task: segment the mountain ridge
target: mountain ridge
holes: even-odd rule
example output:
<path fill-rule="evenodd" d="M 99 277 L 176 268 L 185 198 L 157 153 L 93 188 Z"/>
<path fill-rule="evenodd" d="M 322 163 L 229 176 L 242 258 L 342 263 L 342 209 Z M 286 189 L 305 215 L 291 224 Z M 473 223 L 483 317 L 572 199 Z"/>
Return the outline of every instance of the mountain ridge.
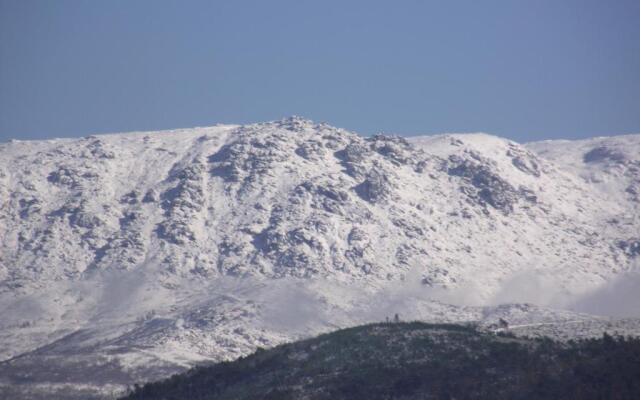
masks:
<path fill-rule="evenodd" d="M 71 365 L 78 361 L 99 367 L 110 359 L 129 380 L 157 378 L 198 362 L 238 358 L 255 350 L 341 327 L 376 321 L 400 312 L 406 318 L 440 322 L 493 321 L 499 315 L 539 325 L 526 331 L 548 331 L 561 337 L 596 335 L 611 326 L 630 333 L 636 332 L 636 321 L 599 318 L 559 309 L 572 307 L 586 312 L 584 297 L 595 293 L 614 301 L 607 293 L 620 279 L 633 283 L 640 253 L 638 200 L 633 190 L 640 181 L 640 135 L 599 139 L 576 146 L 548 143 L 525 145 L 484 134 L 402 138 L 381 135 L 365 138 L 351 132 L 297 117 L 267 123 L 126 134 L 100 135 L 77 139 L 0 143 L 0 305 L 6 318 L 0 324 L 0 357 L 7 371 L 42 367 L 42 382 L 56 382 L 45 365 Z M 522 309 L 518 306 L 485 315 L 482 307 L 499 310 L 502 303 L 528 303 L 540 306 Z M 558 328 L 559 323 L 578 320 L 580 325 Z M 636 302 L 631 291 L 617 301 Z"/>

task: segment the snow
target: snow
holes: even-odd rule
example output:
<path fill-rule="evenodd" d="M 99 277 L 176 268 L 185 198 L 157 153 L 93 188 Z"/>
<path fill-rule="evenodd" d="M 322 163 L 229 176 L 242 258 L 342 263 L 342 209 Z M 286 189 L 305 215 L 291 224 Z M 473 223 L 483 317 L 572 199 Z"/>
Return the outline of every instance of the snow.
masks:
<path fill-rule="evenodd" d="M 486 327 L 504 317 L 529 336 L 542 332 L 561 337 L 598 335 L 607 328 L 638 335 L 638 320 L 588 315 L 593 296 L 639 270 L 640 134 L 575 141 L 549 141 L 523 145 L 487 134 L 450 134 L 406 139 L 386 136 L 367 137 L 295 117 L 284 120 L 244 126 L 230 125 L 159 132 L 141 132 L 44 141 L 16 141 L 0 145 L 0 347 L 0 376 L 10 376 L 24 369 L 35 376 L 39 386 L 66 384 L 49 369 L 70 370 L 86 363 L 100 372 L 92 382 L 77 381 L 78 388 L 120 385 L 164 376 L 200 362 L 234 359 L 251 351 L 342 327 L 382 320 L 399 312 L 402 318 L 439 322 L 477 321 Z M 17 381 L 0 377 L 0 385 L 10 385 Z"/>

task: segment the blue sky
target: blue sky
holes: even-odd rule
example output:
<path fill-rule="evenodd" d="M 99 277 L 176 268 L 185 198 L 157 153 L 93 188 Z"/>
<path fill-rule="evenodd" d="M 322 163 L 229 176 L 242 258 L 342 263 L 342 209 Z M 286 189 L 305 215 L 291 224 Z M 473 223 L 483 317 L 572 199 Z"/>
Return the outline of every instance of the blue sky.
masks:
<path fill-rule="evenodd" d="M 367 134 L 382 132 L 406 135 L 445 132 L 483 131 L 522 141 L 640 132 L 640 0 L 593 1 L 589 0 L 431 1 L 160 1 L 68 1 L 0 0 L 0 140 L 79 136 L 100 133 L 202 126 L 218 123 L 246 123 L 271 120 L 295 114 Z"/>

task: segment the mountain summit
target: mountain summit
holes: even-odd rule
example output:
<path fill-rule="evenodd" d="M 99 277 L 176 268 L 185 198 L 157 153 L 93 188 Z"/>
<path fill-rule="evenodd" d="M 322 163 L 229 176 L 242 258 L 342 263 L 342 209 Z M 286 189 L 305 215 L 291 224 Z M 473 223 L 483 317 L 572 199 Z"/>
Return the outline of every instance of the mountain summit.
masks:
<path fill-rule="evenodd" d="M 424 320 L 482 320 L 486 309 L 448 306 L 447 302 L 481 305 L 525 301 L 547 304 L 596 290 L 635 269 L 640 258 L 640 135 L 592 139 L 578 142 L 554 141 L 524 145 L 485 134 L 447 135 L 408 138 L 380 135 L 365 138 L 345 130 L 295 117 L 273 122 L 41 141 L 16 141 L 0 145 L 0 305 L 3 309 L 0 342 L 0 358 L 7 368 L 76 359 L 103 368 L 117 358 L 118 369 L 136 377 L 159 377 L 201 361 L 228 359 L 293 338 L 401 312 Z M 541 291 L 539 286 L 551 282 L 554 290 Z M 45 371 L 36 381 L 51 383 Z M 407 306 L 406 296 L 422 299 Z M 97 356 L 109 350 L 109 360 Z M 435 296 L 440 302 L 425 301 Z"/>
<path fill-rule="evenodd" d="M 585 171 L 597 166 L 607 182 L 629 180 L 615 193 L 601 191 L 591 180 L 514 142 L 483 134 L 406 138 L 379 135 L 368 138 L 294 116 L 280 121 L 246 126 L 225 126 L 161 132 L 93 136 L 82 139 L 8 143 L 0 146 L 1 250 L 0 276 L 5 291 L 19 286 L 23 292 L 51 280 L 76 280 L 107 270 L 152 271 L 169 284 L 172 277 L 194 275 L 208 279 L 218 276 L 310 277 L 317 276 L 373 281 L 398 279 L 409 269 L 418 268 L 426 284 L 447 287 L 459 286 L 472 278 L 489 297 L 503 279 L 522 269 L 551 273 L 567 288 L 599 284 L 615 274 L 631 268 L 638 238 L 631 237 L 637 212 L 638 159 L 640 136 L 610 138 L 608 147 L 594 143 L 580 154 Z"/>

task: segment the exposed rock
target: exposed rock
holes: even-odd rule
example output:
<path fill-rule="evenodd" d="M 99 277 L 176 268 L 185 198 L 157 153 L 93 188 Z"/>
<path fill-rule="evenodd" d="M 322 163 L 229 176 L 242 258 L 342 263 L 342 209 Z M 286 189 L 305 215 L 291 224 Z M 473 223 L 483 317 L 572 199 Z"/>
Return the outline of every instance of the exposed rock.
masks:
<path fill-rule="evenodd" d="M 182 245 L 196 240 L 196 235 L 191 226 L 191 218 L 203 209 L 205 200 L 202 184 L 204 167 L 199 163 L 195 163 L 185 168 L 180 168 L 170 174 L 172 180 L 178 182 L 175 186 L 164 193 L 162 205 L 165 210 L 166 219 L 158 225 L 157 231 L 158 236 L 175 244 Z"/>
<path fill-rule="evenodd" d="M 319 160 L 323 158 L 327 152 L 326 148 L 323 146 L 322 142 L 315 140 L 305 141 L 297 148 L 295 152 L 300 156 L 307 160 L 311 161 L 315 161 Z"/>
<path fill-rule="evenodd" d="M 507 154 L 512 160 L 512 164 L 521 171 L 536 177 L 540 177 L 541 174 L 539 164 L 535 156 L 531 153 L 522 149 L 521 147 L 510 144 Z"/>
<path fill-rule="evenodd" d="M 622 240 L 618 241 L 618 247 L 624 251 L 627 255 L 631 257 L 635 257 L 640 256 L 640 239 L 630 239 L 626 240 Z"/>
<path fill-rule="evenodd" d="M 149 189 L 146 193 L 143 199 L 144 204 L 145 203 L 154 203 L 159 201 L 160 197 L 158 193 L 155 189 Z"/>
<path fill-rule="evenodd" d="M 129 192 L 121 197 L 120 202 L 124 204 L 137 204 L 139 200 L 140 193 L 138 191 L 134 190 Z"/>
<path fill-rule="evenodd" d="M 620 152 L 605 146 L 601 146 L 593 149 L 584 154 L 583 159 L 584 163 L 609 162 L 623 162 L 625 159 L 625 155 Z"/>
<path fill-rule="evenodd" d="M 411 145 L 404 138 L 396 136 L 391 136 L 377 135 L 367 140 L 375 151 L 391 161 L 393 163 L 397 165 L 403 165 L 409 163 L 411 159 Z"/>
<path fill-rule="evenodd" d="M 86 147 L 89 153 L 92 158 L 107 159 L 112 159 L 116 158 L 115 152 L 113 150 L 109 149 L 107 145 L 101 140 L 94 137 L 88 137 L 92 140 Z"/>
<path fill-rule="evenodd" d="M 48 181 L 55 184 L 60 185 L 68 186 L 74 188 L 79 185 L 79 175 L 76 171 L 64 166 L 60 166 L 57 170 L 51 172 L 47 177 Z"/>
<path fill-rule="evenodd" d="M 388 176 L 374 169 L 370 172 L 362 183 L 355 187 L 356 192 L 362 199 L 372 203 L 376 203 L 388 198 L 392 191 L 392 187 Z"/>
<path fill-rule="evenodd" d="M 40 213 L 42 209 L 42 205 L 41 201 L 37 198 L 30 198 L 26 199 L 22 197 L 19 201 L 20 212 L 20 217 L 24 219 L 31 217 L 32 215 Z"/>
<path fill-rule="evenodd" d="M 362 229 L 358 227 L 353 227 L 350 232 L 348 236 L 348 243 L 350 244 L 354 244 L 358 242 L 364 242 L 368 241 L 368 237 L 366 232 Z"/>
<path fill-rule="evenodd" d="M 335 156 L 341 161 L 345 169 L 345 172 L 353 177 L 360 177 L 365 173 L 366 169 L 364 162 L 368 157 L 370 153 L 369 148 L 363 143 L 356 141 L 349 144 L 343 149 L 335 153 Z"/>
<path fill-rule="evenodd" d="M 510 184 L 485 165 L 455 156 L 449 158 L 450 166 L 448 169 L 448 173 L 453 176 L 461 177 L 473 187 L 467 186 L 461 187 L 461 191 L 467 195 L 473 200 L 482 205 L 488 204 L 494 208 L 508 214 L 512 212 L 514 205 L 520 197 L 518 191 Z"/>

